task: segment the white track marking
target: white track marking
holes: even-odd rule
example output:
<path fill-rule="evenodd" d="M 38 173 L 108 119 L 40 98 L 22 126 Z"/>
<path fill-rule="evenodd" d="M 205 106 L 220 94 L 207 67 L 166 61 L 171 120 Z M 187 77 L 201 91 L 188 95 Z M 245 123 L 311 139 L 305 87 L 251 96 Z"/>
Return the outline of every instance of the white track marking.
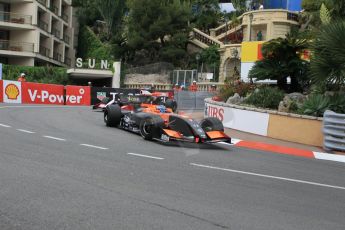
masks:
<path fill-rule="evenodd" d="M 42 136 L 46 138 L 55 140 L 60 141 L 66 141 L 66 139 L 59 138 L 50 136 Z"/>
<path fill-rule="evenodd" d="M 316 152 L 312 152 L 314 153 L 314 157 L 317 159 L 333 161 L 341 162 L 345 163 L 345 155 L 328 154 L 326 153 Z"/>
<path fill-rule="evenodd" d="M 147 158 L 160 160 L 164 160 L 164 158 L 152 156 L 139 154 L 133 153 L 126 153 L 129 155 L 141 157 Z"/>
<path fill-rule="evenodd" d="M 34 134 L 35 132 L 30 131 L 22 129 L 16 129 L 16 130 L 21 132 L 30 134 Z"/>
<path fill-rule="evenodd" d="M 10 128 L 11 128 L 11 126 L 3 124 L 0 124 L 1 127 Z"/>
<path fill-rule="evenodd" d="M 268 175 L 255 173 L 243 171 L 229 169 L 211 166 L 198 164 L 192 163 L 190 163 L 190 165 L 199 167 L 212 169 L 224 171 L 241 174 L 249 175 L 254 176 L 267 178 L 280 180 L 292 182 L 305 184 L 323 187 L 332 188 L 336 189 L 345 190 L 345 187 L 337 186 L 313 182 L 301 180 L 279 177 Z"/>
<path fill-rule="evenodd" d="M 104 150 L 108 150 L 108 148 L 106 148 L 98 146 L 86 144 L 79 144 L 82 146 L 93 148 Z"/>

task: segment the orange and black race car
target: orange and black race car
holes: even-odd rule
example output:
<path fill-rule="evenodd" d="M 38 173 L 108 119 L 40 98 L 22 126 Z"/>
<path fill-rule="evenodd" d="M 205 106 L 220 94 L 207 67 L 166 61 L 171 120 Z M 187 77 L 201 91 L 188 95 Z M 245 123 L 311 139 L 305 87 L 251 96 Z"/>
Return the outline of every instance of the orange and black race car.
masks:
<path fill-rule="evenodd" d="M 199 143 L 207 143 L 226 142 L 231 143 L 231 138 L 224 133 L 224 128 L 222 122 L 216 118 L 206 118 L 199 122 L 186 116 L 173 113 L 172 109 L 167 108 L 163 105 L 146 104 L 138 102 L 122 106 L 118 104 L 112 104 L 107 106 L 104 112 L 104 121 L 108 127 L 116 127 L 140 134 L 145 140 L 155 140 L 163 142 L 176 141 Z"/>
<path fill-rule="evenodd" d="M 147 91 L 140 91 L 142 92 L 138 95 L 130 95 L 114 94 L 114 96 L 113 100 L 107 97 L 103 98 L 100 102 L 92 106 L 92 109 L 96 110 L 97 109 L 101 109 L 104 111 L 106 107 L 107 106 L 111 104 L 119 104 L 120 106 L 128 104 L 139 101 L 142 103 L 147 103 L 159 105 L 163 105 L 171 109 L 172 109 L 174 113 L 177 109 L 177 103 L 172 96 L 165 92 L 155 92 L 151 93 Z"/>

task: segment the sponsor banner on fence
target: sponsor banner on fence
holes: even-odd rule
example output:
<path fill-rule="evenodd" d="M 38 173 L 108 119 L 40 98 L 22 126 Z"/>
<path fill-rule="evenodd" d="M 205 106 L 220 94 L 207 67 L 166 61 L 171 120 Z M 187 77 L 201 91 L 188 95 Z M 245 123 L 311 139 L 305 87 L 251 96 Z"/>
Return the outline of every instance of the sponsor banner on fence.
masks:
<path fill-rule="evenodd" d="M 264 136 L 267 136 L 269 119 L 269 114 L 265 113 L 261 113 L 257 112 L 244 110 L 227 107 L 220 106 L 208 103 L 205 103 L 205 117 L 215 117 L 219 119 L 223 122 L 224 127 L 239 130 Z M 255 117 L 254 115 L 255 112 Z"/>
<path fill-rule="evenodd" d="M 66 105 L 90 105 L 91 92 L 90 87 L 86 86 L 66 86 Z"/>
<path fill-rule="evenodd" d="M 111 99 L 113 99 L 117 93 L 118 94 L 122 93 L 125 94 L 139 94 L 141 90 L 137 89 L 126 89 L 116 88 L 96 87 L 92 87 L 91 90 L 91 104 L 93 105 L 100 102 L 103 98 L 107 97 Z"/>
<path fill-rule="evenodd" d="M 3 101 L 3 82 L 4 81 L 0 80 L 0 103 L 4 102 Z"/>
<path fill-rule="evenodd" d="M 64 103 L 64 86 L 62 85 L 44 84 L 37 83 L 23 82 L 22 85 L 23 99 L 23 103 L 28 104 L 54 104 L 63 105 Z"/>
<path fill-rule="evenodd" d="M 4 80 L 2 89 L 3 101 L 5 103 L 22 103 L 22 97 L 21 82 Z"/>

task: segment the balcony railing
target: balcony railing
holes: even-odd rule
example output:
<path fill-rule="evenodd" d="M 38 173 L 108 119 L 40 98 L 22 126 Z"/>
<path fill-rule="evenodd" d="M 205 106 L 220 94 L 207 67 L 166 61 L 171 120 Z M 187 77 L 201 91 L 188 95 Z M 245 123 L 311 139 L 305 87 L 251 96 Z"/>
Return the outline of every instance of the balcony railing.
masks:
<path fill-rule="evenodd" d="M 69 36 L 65 34 L 63 38 L 64 41 L 68 44 L 70 44 L 70 37 Z"/>
<path fill-rule="evenodd" d="M 39 20 L 38 23 L 38 27 L 47 32 L 48 32 L 48 23 L 45 22 L 41 20 Z"/>
<path fill-rule="evenodd" d="M 62 19 L 67 22 L 68 22 L 69 18 L 69 16 L 65 13 L 62 14 Z"/>
<path fill-rule="evenodd" d="M 50 53 L 50 49 L 47 48 L 43 46 L 40 46 L 40 48 L 39 53 L 44 56 L 49 57 Z"/>
<path fill-rule="evenodd" d="M 14 13 L 8 12 L 0 12 L 0 21 L 12 23 L 23 24 L 27 24 L 31 25 L 32 23 L 32 17 L 30 15 L 26 15 Z"/>
<path fill-rule="evenodd" d="M 52 31 L 52 33 L 55 37 L 60 38 L 60 34 L 61 34 L 60 30 L 59 30 L 55 28 L 53 28 Z"/>
<path fill-rule="evenodd" d="M 54 14 L 58 15 L 59 13 L 59 8 L 56 6 L 52 5 L 50 8 L 50 9 Z"/>
<path fill-rule="evenodd" d="M 64 63 L 69 66 L 71 66 L 71 59 L 67 57 L 65 57 Z"/>
<path fill-rule="evenodd" d="M 62 62 L 62 55 L 60 53 L 56 52 L 54 52 L 53 55 L 53 59 L 57 61 Z"/>
<path fill-rule="evenodd" d="M 21 52 L 34 52 L 34 43 L 20 42 L 11 41 L 7 40 L 0 40 L 0 50 L 14 51 Z"/>
<path fill-rule="evenodd" d="M 45 6 L 47 5 L 47 0 L 37 0 L 38 2 Z"/>

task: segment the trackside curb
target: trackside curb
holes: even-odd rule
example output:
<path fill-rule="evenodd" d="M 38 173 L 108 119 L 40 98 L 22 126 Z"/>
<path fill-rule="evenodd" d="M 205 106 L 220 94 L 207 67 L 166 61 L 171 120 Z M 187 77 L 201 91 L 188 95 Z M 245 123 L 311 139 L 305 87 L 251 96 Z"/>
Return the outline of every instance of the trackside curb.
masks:
<path fill-rule="evenodd" d="M 260 142 L 248 141 L 237 139 L 232 139 L 232 141 L 231 145 L 238 147 L 257 150 L 265 151 L 273 153 L 291 155 L 299 157 L 310 158 L 321 160 L 333 161 L 338 162 L 345 163 L 345 155 L 329 154 L 330 153 L 317 152 L 313 151 L 294 148 L 283 146 L 268 144 Z M 225 142 L 221 144 L 227 144 Z"/>

